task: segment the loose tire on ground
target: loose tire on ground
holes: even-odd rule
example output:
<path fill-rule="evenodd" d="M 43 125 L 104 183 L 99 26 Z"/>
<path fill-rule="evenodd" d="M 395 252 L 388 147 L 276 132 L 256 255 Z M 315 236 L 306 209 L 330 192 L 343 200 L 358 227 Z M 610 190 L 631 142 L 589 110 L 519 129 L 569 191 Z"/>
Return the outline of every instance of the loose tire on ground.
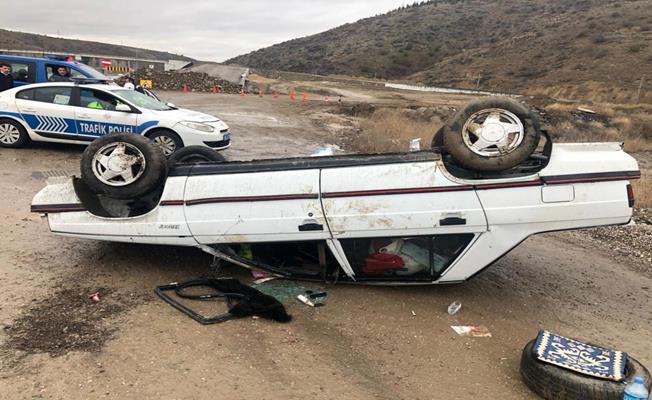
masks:
<path fill-rule="evenodd" d="M 181 138 L 175 133 L 171 131 L 163 129 L 157 129 L 146 136 L 156 144 L 160 146 L 163 151 L 164 155 L 169 158 L 170 156 L 184 147 L 184 144 Z"/>
<path fill-rule="evenodd" d="M 475 100 L 456 113 L 451 122 L 444 127 L 443 136 L 446 151 L 453 156 L 454 160 L 463 167 L 478 171 L 501 171 L 514 167 L 528 158 L 538 145 L 541 133 L 538 118 L 523 105 L 511 99 L 498 97 Z"/>
<path fill-rule="evenodd" d="M 527 386 L 544 399 L 557 400 L 622 400 L 626 384 L 608 380 L 596 378 L 584 375 L 540 361 L 536 357 L 533 350 L 534 340 L 526 345 L 522 354 L 520 371 L 522 378 Z M 648 389 L 652 386 L 652 379 L 648 370 L 636 360 L 629 356 L 626 367 L 626 381 L 631 382 L 635 376 L 644 376 L 645 384 Z"/>
<path fill-rule="evenodd" d="M 80 169 L 82 178 L 92 192 L 116 199 L 134 199 L 152 192 L 163 182 L 167 175 L 167 166 L 166 159 L 161 149 L 147 138 L 135 134 L 122 133 L 118 134 L 112 134 L 96 139 L 87 147 L 82 156 Z"/>
<path fill-rule="evenodd" d="M 168 159 L 168 167 L 178 163 L 212 162 L 224 162 L 225 160 L 224 156 L 211 148 L 204 146 L 186 146 L 173 153 Z"/>
<path fill-rule="evenodd" d="M 18 122 L 7 118 L 0 119 L 0 147 L 15 148 L 22 147 L 26 145 L 31 141 L 25 128 Z"/>

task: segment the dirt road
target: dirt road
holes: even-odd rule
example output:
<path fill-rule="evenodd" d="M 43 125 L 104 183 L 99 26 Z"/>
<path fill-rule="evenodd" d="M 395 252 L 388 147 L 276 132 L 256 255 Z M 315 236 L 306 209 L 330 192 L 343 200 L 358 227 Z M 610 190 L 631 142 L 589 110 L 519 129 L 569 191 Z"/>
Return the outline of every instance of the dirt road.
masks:
<path fill-rule="evenodd" d="M 519 381 L 518 366 L 522 347 L 543 328 L 625 350 L 648 366 L 652 365 L 651 317 L 652 279 L 635 272 L 634 266 L 614 260 L 606 247 L 581 235 L 549 234 L 531 238 L 471 282 L 452 286 L 399 288 L 328 286 L 328 305 L 314 310 L 292 300 L 285 303 L 295 320 L 286 325 L 259 319 L 234 320 L 220 325 L 201 326 L 155 298 L 154 286 L 205 274 L 211 258 L 194 249 L 105 243 L 53 236 L 37 215 L 28 213 L 31 198 L 44 184 L 44 176 L 77 171 L 81 148 L 35 144 L 27 149 L 0 150 L 0 182 L 4 190 L 0 201 L 2 240 L 0 251 L 0 399 L 212 399 L 219 398 L 242 399 L 465 399 L 474 398 L 529 399 L 536 397 Z M 301 104 L 283 105 L 253 97 L 162 94 L 176 104 L 219 114 L 234 129 L 234 147 L 225 152 L 229 158 L 280 157 L 308 154 L 330 140 L 329 134 L 312 125 Z M 465 324 L 486 325 L 494 337 L 473 339 L 458 337 L 449 326 Z M 446 306 L 455 299 L 464 305 L 457 316 L 447 316 Z M 86 295 L 99 289 L 101 302 L 92 304 Z M 234 267 L 225 272 L 243 277 L 248 276 Z"/>

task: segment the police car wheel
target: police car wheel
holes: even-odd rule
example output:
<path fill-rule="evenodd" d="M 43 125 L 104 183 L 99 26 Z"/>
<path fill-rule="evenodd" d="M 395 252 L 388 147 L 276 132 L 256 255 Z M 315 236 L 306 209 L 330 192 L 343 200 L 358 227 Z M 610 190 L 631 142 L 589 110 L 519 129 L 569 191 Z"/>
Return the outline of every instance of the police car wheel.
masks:
<path fill-rule="evenodd" d="M 155 189 L 163 182 L 167 175 L 167 166 L 165 157 L 159 146 L 154 145 L 150 140 L 139 135 L 124 133 L 107 135 L 94 140 L 83 153 L 81 161 L 81 172 L 82 178 L 87 185 L 94 193 L 117 199 L 134 199 L 149 193 Z"/>
<path fill-rule="evenodd" d="M 30 139 L 28 134 L 24 127 L 19 123 L 10 119 L 0 119 L 0 146 L 4 147 L 15 148 L 24 146 L 29 143 Z"/>
<path fill-rule="evenodd" d="M 165 157 L 170 157 L 174 152 L 178 150 L 184 146 L 183 142 L 179 136 L 173 132 L 165 130 L 157 130 L 148 135 L 151 140 L 163 150 Z"/>

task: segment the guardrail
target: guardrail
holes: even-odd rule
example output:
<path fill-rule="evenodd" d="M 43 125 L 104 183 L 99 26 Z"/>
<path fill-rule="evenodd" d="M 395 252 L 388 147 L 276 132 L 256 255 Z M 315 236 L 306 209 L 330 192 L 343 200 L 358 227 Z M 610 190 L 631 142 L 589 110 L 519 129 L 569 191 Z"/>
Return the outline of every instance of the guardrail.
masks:
<path fill-rule="evenodd" d="M 406 90 L 420 91 L 427 92 L 447 93 L 456 94 L 469 94 L 492 95 L 501 96 L 516 97 L 521 96 L 517 94 L 496 92 L 465 89 L 444 88 L 440 87 L 431 87 L 412 85 L 403 84 L 385 83 L 385 87 L 390 88 Z"/>

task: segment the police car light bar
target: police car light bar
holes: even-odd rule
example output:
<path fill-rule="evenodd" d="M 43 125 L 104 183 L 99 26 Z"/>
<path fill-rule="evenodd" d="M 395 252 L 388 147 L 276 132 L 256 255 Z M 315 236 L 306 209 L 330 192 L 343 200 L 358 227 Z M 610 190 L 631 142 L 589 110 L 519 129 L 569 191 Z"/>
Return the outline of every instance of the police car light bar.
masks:
<path fill-rule="evenodd" d="M 107 79 L 94 78 L 80 77 L 74 77 L 69 79 L 76 84 L 84 84 L 103 83 L 107 83 L 111 80 Z"/>

